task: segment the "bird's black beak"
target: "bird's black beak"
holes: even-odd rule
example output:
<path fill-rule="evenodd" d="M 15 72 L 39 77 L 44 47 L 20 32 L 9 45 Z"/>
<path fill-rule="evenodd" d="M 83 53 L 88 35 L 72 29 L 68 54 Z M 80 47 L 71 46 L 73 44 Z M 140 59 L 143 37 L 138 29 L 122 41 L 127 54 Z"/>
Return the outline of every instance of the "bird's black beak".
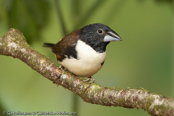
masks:
<path fill-rule="evenodd" d="M 118 41 L 122 41 L 121 37 L 115 32 L 113 31 L 108 31 L 105 36 L 103 41 L 105 42 Z"/>

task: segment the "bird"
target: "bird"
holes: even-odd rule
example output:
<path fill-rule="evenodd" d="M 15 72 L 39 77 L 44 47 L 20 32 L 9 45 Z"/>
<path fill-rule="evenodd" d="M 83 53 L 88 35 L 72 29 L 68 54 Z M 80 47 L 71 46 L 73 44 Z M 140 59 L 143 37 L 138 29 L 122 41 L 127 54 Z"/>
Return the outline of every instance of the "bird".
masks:
<path fill-rule="evenodd" d="M 66 69 L 72 73 L 77 76 L 83 77 L 87 77 L 89 78 L 99 71 L 103 65 L 106 57 L 106 47 L 110 42 L 115 41 L 122 41 L 121 37 L 113 30 L 109 27 L 103 24 L 99 23 L 93 23 L 95 24 L 90 24 L 85 26 L 80 29 L 75 30 L 73 31 L 55 44 L 51 43 L 44 43 L 44 47 L 48 47 L 52 49 L 52 51 L 56 56 L 58 63 Z"/>

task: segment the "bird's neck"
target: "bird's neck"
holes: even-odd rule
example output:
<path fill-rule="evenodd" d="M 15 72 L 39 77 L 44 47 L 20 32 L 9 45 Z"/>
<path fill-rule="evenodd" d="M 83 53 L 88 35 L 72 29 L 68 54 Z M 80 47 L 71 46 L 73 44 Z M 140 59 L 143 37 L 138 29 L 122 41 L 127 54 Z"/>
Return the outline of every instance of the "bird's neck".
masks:
<path fill-rule="evenodd" d="M 102 53 L 106 51 L 106 46 L 110 43 L 108 42 L 103 42 L 101 43 L 96 44 L 98 43 L 96 43 L 91 45 L 91 47 L 95 50 L 100 53 Z"/>

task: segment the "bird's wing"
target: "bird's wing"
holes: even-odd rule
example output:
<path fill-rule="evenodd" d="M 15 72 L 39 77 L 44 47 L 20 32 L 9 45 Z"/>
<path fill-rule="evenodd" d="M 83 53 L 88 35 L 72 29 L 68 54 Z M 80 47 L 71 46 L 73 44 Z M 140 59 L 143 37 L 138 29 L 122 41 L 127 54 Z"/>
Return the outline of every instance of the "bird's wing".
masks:
<path fill-rule="evenodd" d="M 80 29 L 76 30 L 66 36 L 57 43 L 52 49 L 52 51 L 56 54 L 57 60 L 61 61 L 66 57 L 70 57 L 68 58 L 72 57 L 77 58 L 75 47 L 76 44 L 79 39 L 79 35 L 78 34 L 79 30 Z"/>

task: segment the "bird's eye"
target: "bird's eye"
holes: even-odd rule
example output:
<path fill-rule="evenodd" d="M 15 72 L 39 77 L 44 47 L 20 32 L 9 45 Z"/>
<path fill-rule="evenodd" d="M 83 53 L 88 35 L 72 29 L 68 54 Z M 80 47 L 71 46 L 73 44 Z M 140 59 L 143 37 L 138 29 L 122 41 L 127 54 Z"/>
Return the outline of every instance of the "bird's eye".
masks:
<path fill-rule="evenodd" d="M 101 29 L 98 29 L 97 32 L 100 36 L 101 35 L 105 32 Z"/>

